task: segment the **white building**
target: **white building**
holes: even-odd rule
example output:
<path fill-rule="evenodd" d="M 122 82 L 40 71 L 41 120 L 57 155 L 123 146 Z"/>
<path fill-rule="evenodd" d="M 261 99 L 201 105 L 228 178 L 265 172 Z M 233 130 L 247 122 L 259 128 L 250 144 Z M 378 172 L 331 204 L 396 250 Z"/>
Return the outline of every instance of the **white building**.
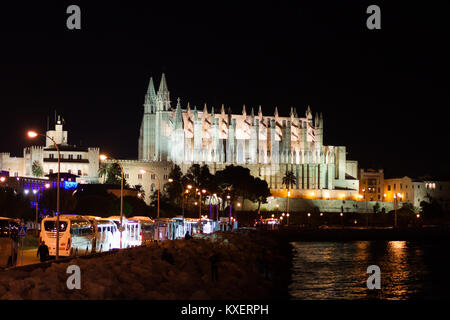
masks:
<path fill-rule="evenodd" d="M 430 202 L 432 198 L 438 201 L 442 204 L 444 210 L 450 211 L 450 181 L 440 181 L 428 179 L 416 179 L 406 176 L 401 178 L 384 179 L 384 187 L 385 201 L 394 201 L 394 195 L 403 202 L 406 202 L 411 204 L 417 213 L 420 209 L 420 203 L 423 201 Z"/>
<path fill-rule="evenodd" d="M 64 130 L 62 122 L 59 116 L 54 130 L 48 130 L 45 134 L 55 140 L 60 150 L 60 172 L 70 173 L 78 176 L 77 181 L 80 183 L 98 183 L 99 155 L 99 148 L 83 147 L 68 144 L 68 131 Z M 34 177 L 32 168 L 34 164 L 39 165 L 42 169 L 44 176 L 49 174 L 56 173 L 58 169 L 58 158 L 57 151 L 52 141 L 46 137 L 46 146 L 32 146 L 24 148 L 23 157 L 11 157 L 9 153 L 0 153 L 0 166 L 1 170 L 9 172 L 10 176 Z"/>
<path fill-rule="evenodd" d="M 252 107 L 248 115 L 245 105 L 241 114 L 232 114 L 230 109 L 226 112 L 223 104 L 217 114 L 213 106 L 209 111 L 205 103 L 203 111 L 190 107 L 189 103 L 183 108 L 179 98 L 176 107 L 172 109 L 167 83 L 163 73 L 157 94 L 151 78 L 144 104 L 144 112 L 141 125 L 138 150 L 139 160 L 152 162 L 171 161 L 179 165 L 184 173 L 194 163 L 207 164 L 212 174 L 230 164 L 245 166 L 250 169 L 252 174 L 266 180 L 273 193 L 277 196 L 283 196 L 282 179 L 288 170 L 295 174 L 297 181 L 292 191 L 293 197 L 310 197 L 314 193 L 315 197 L 334 199 L 357 199 L 359 187 L 357 161 L 346 160 L 346 146 L 327 146 L 323 144 L 324 125 L 322 114 L 313 116 L 308 105 L 304 118 L 297 115 L 296 108 L 291 108 L 289 116 L 280 116 L 276 107 L 274 115 L 263 115 L 260 106 L 256 115 Z"/>

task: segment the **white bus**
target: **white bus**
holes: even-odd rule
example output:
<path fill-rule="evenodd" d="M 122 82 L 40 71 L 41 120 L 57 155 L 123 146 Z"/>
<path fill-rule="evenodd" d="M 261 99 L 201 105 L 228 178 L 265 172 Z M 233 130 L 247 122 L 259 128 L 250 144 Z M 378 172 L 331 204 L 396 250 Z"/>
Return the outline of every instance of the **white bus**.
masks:
<path fill-rule="evenodd" d="M 136 216 L 128 219 L 130 221 L 134 221 L 138 222 L 138 224 L 139 240 L 141 245 L 147 245 L 154 241 L 155 227 L 155 221 L 148 217 L 144 216 Z"/>
<path fill-rule="evenodd" d="M 120 249 L 120 233 L 117 226 L 115 222 L 106 218 L 101 218 L 96 221 L 96 252 L 100 252 L 109 251 L 113 249 Z"/>
<path fill-rule="evenodd" d="M 70 256 L 80 254 L 87 254 L 88 252 L 92 252 L 92 245 L 94 238 L 93 224 L 85 217 L 80 215 L 60 215 L 59 221 L 60 225 L 59 230 L 59 256 Z M 50 256 L 56 256 L 56 221 L 57 217 L 47 217 L 42 220 L 41 225 L 40 242 L 45 241 L 45 243 L 48 247 Z"/>
<path fill-rule="evenodd" d="M 8 267 L 15 266 L 17 261 L 18 247 L 18 230 L 19 224 L 17 220 L 10 218 L 4 217 L 0 217 L 0 267 Z"/>
<path fill-rule="evenodd" d="M 130 221 L 124 217 L 122 219 L 123 226 L 122 237 L 122 244 L 121 248 L 127 248 L 133 246 L 140 245 L 139 241 L 138 224 L 136 221 Z M 106 218 L 113 221 L 116 225 L 119 231 L 118 235 L 119 241 L 119 249 L 120 247 L 120 220 L 121 220 L 120 216 L 113 216 Z"/>

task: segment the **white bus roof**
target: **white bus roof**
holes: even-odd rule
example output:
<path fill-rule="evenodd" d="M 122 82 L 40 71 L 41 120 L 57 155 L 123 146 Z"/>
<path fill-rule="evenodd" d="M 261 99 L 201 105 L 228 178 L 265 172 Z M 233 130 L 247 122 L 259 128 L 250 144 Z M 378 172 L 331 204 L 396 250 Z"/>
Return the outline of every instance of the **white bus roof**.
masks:
<path fill-rule="evenodd" d="M 121 217 L 119 216 L 111 216 L 106 219 L 112 220 L 119 221 L 120 221 Z M 125 217 L 122 218 L 123 221 L 127 221 L 127 218 Z"/>
<path fill-rule="evenodd" d="M 145 216 L 136 216 L 128 218 L 128 220 L 140 220 L 151 221 L 153 220 L 149 217 Z"/>
<path fill-rule="evenodd" d="M 60 221 L 61 219 L 68 220 L 77 220 L 81 219 L 88 220 L 87 218 L 81 215 L 71 215 L 61 214 L 60 217 Z M 58 218 L 56 217 L 45 217 L 44 220 L 55 220 Z"/>

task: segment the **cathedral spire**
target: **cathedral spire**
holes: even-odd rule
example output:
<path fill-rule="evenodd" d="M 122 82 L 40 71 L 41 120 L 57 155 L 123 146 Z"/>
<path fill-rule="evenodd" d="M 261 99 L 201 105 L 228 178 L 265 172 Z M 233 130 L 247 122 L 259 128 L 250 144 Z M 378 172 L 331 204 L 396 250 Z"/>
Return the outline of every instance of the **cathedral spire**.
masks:
<path fill-rule="evenodd" d="M 222 104 L 221 109 L 221 114 L 225 114 L 225 111 L 224 104 Z"/>
<path fill-rule="evenodd" d="M 251 116 L 253 119 L 254 115 L 254 109 L 252 106 L 251 111 Z"/>
<path fill-rule="evenodd" d="M 311 117 L 311 110 L 309 104 L 306 111 L 306 116 L 308 119 L 310 115 Z"/>
<path fill-rule="evenodd" d="M 158 104 L 157 109 L 163 111 L 167 111 L 171 109 L 170 104 L 170 97 L 165 75 L 163 72 L 159 88 L 157 95 Z"/>
<path fill-rule="evenodd" d="M 178 96 L 177 103 L 174 119 L 174 129 L 181 129 L 183 128 L 183 124 L 181 112 L 181 106 L 180 99 Z"/>
<path fill-rule="evenodd" d="M 153 80 L 153 77 L 150 77 L 149 86 L 148 85 L 147 95 L 152 99 L 156 99 L 156 93 Z"/>
<path fill-rule="evenodd" d="M 207 105 L 205 102 L 203 111 L 204 115 L 204 119 L 208 114 Z"/>
<path fill-rule="evenodd" d="M 191 109 L 190 111 L 190 104 L 188 101 L 187 106 L 187 113 L 190 113 Z"/>
<path fill-rule="evenodd" d="M 160 93 L 167 92 L 168 94 L 168 88 L 164 72 L 162 75 L 162 76 L 158 92 L 158 94 Z"/>
<path fill-rule="evenodd" d="M 294 111 L 292 106 L 290 109 L 290 117 L 294 117 Z"/>
<path fill-rule="evenodd" d="M 198 120 L 198 113 L 197 108 L 198 107 L 194 106 L 194 111 L 193 112 L 194 116 L 194 120 Z"/>
<path fill-rule="evenodd" d="M 279 116 L 278 111 L 278 109 L 276 105 L 275 110 L 274 116 L 277 117 Z"/>
<path fill-rule="evenodd" d="M 154 113 L 155 109 L 156 99 L 156 94 L 154 86 L 153 78 L 151 76 L 150 79 L 147 91 L 145 95 L 144 104 L 144 109 L 145 113 Z"/>
<path fill-rule="evenodd" d="M 245 116 L 246 116 L 246 110 L 245 103 L 243 106 L 242 115 Z"/>
<path fill-rule="evenodd" d="M 263 116 L 262 111 L 261 105 L 259 105 L 258 116 L 261 117 Z"/>

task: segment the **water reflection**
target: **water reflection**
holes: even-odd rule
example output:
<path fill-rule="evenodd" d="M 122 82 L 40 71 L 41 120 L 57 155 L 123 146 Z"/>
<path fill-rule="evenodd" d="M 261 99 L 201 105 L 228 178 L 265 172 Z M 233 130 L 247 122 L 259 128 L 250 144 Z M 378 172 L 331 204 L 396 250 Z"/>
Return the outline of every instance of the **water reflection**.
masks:
<path fill-rule="evenodd" d="M 435 299 L 450 298 L 449 294 L 446 289 L 450 284 L 445 273 L 449 265 L 441 258 L 447 244 L 409 242 L 405 241 L 356 241 L 354 242 L 299 242 L 293 243 L 295 251 L 293 260 L 292 281 L 290 288 L 290 293 L 293 299 L 378 299 L 399 300 L 419 298 L 424 299 Z M 367 279 L 370 275 L 366 273 L 367 267 L 374 264 L 381 268 L 381 290 L 368 290 L 366 284 Z M 447 267 L 442 267 L 443 262 Z"/>

